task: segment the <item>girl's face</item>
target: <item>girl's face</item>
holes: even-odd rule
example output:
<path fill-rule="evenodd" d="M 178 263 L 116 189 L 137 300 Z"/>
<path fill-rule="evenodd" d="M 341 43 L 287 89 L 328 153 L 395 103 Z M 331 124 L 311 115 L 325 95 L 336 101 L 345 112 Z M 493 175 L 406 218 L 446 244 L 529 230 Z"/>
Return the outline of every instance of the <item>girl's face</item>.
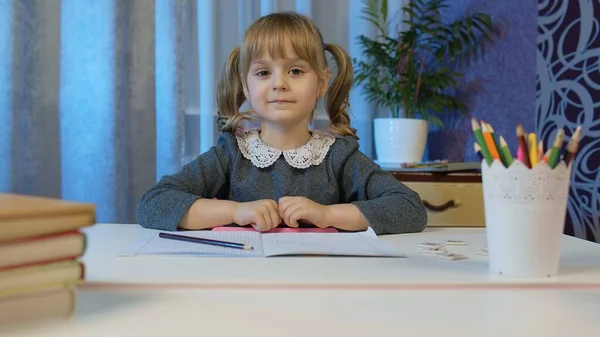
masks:
<path fill-rule="evenodd" d="M 310 67 L 309 63 L 301 59 L 294 53 L 290 45 L 286 49 L 285 57 L 274 59 L 267 53 L 256 59 L 251 63 L 246 79 L 246 96 L 250 101 L 252 107 L 263 122 L 274 124 L 280 127 L 288 128 L 302 123 L 308 126 L 312 112 L 316 104 L 317 99 L 326 92 L 327 79 L 319 75 Z"/>

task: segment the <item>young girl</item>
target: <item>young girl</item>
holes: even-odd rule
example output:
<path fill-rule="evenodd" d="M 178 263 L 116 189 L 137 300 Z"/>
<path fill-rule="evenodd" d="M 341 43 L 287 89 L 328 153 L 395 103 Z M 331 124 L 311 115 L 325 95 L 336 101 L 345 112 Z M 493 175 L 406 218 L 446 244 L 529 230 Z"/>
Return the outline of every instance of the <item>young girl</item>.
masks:
<path fill-rule="evenodd" d="M 164 177 L 142 197 L 137 213 L 139 224 L 145 227 L 164 230 L 189 229 L 200 230 L 231 224 L 254 227 L 257 231 L 268 231 L 278 226 L 298 227 L 301 223 L 324 228 L 330 227 L 351 231 L 366 230 L 370 225 L 377 234 L 417 232 L 425 228 L 427 216 L 419 195 L 398 181 L 359 151 L 355 130 L 351 127 L 347 110 L 349 94 L 353 79 L 351 60 L 345 51 L 337 45 L 324 43 L 320 31 L 307 17 L 294 13 L 273 13 L 259 19 L 248 28 L 240 48 L 233 49 L 226 63 L 218 86 L 217 101 L 221 131 L 217 144 L 188 164 L 179 173 Z M 326 110 L 331 121 L 328 132 L 309 129 L 317 102 L 325 99 Z M 326 52 L 330 52 L 337 64 L 337 74 L 329 86 L 331 73 L 326 63 Z M 242 122 L 254 119 L 260 122 L 260 128 L 242 130 Z M 247 99 L 253 111 L 240 113 L 240 108 Z"/>

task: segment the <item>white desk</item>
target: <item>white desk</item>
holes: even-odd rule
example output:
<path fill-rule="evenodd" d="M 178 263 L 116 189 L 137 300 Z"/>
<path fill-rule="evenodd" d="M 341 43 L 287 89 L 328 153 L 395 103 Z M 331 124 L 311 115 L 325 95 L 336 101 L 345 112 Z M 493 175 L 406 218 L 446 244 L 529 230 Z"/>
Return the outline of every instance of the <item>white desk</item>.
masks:
<path fill-rule="evenodd" d="M 212 290 L 208 289 L 166 290 L 82 291 L 77 312 L 70 320 L 4 331 L 0 330 L 0 337 L 34 337 L 49 336 L 72 337 L 133 337 L 242 336 L 246 337 L 297 336 L 388 336 L 533 337 L 565 337 L 572 334 L 578 337 L 597 336 L 600 329 L 600 290 L 492 290 L 361 290 Z"/>
<path fill-rule="evenodd" d="M 561 261 L 560 275 L 554 278 L 522 279 L 488 275 L 487 257 L 476 255 L 485 244 L 485 229 L 445 228 L 431 228 L 422 233 L 385 236 L 380 237 L 408 256 L 408 258 L 296 257 L 242 258 L 146 256 L 128 257 L 117 257 L 117 253 L 137 238 L 140 233 L 148 230 L 135 225 L 125 225 L 103 224 L 88 228 L 88 248 L 83 260 L 86 265 L 87 279 L 89 283 L 164 285 L 180 285 L 217 288 L 291 286 L 309 287 L 342 286 L 353 288 L 396 288 L 457 285 L 484 286 L 504 284 L 532 284 L 545 285 L 568 284 L 600 284 L 600 245 L 568 236 L 563 236 L 563 255 Z M 449 261 L 419 254 L 416 244 L 427 241 L 442 241 L 446 239 L 458 239 L 468 241 L 467 247 L 453 247 L 451 250 L 469 255 L 467 260 Z"/>
<path fill-rule="evenodd" d="M 486 258 L 475 254 L 484 244 L 483 229 L 428 229 L 425 233 L 381 237 L 407 254 L 409 258 L 331 258 L 321 257 L 239 258 L 115 257 L 117 253 L 145 230 L 133 225 L 98 225 L 87 230 L 89 245 L 85 258 L 88 283 L 82 286 L 76 314 L 69 320 L 0 331 L 2 337 L 70 336 L 261 336 L 459 336 L 463 337 L 498 336 L 565 336 L 570 332 L 582 337 L 599 335 L 600 326 L 600 245 L 564 236 L 561 276 L 552 279 L 522 280 L 488 276 Z M 415 247 L 418 242 L 459 238 L 470 242 L 466 248 L 454 248 L 469 255 L 469 260 L 449 261 L 419 255 Z"/>

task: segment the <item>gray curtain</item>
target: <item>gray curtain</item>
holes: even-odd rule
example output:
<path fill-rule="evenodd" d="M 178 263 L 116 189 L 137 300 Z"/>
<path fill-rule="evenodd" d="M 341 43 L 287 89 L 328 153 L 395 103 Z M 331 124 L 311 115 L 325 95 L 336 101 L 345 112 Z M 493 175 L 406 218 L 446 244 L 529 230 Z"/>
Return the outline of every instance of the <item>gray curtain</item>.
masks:
<path fill-rule="evenodd" d="M 0 0 L 0 192 L 6 192 L 57 197 L 69 200 L 92 202 L 97 206 L 97 222 L 135 223 L 135 207 L 143 192 L 161 176 L 178 170 L 181 164 L 183 131 L 182 62 L 186 4 L 185 0 Z"/>

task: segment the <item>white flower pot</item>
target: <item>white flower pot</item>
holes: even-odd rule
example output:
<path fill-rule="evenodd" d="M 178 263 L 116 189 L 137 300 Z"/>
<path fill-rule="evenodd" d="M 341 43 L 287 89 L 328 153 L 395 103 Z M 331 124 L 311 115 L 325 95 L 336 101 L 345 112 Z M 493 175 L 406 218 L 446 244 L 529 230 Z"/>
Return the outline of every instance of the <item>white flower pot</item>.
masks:
<path fill-rule="evenodd" d="M 428 130 L 427 122 L 419 119 L 403 118 L 376 118 L 374 121 L 374 134 L 376 153 L 378 162 L 382 163 L 393 164 L 416 162 L 422 161 L 425 149 Z"/>

